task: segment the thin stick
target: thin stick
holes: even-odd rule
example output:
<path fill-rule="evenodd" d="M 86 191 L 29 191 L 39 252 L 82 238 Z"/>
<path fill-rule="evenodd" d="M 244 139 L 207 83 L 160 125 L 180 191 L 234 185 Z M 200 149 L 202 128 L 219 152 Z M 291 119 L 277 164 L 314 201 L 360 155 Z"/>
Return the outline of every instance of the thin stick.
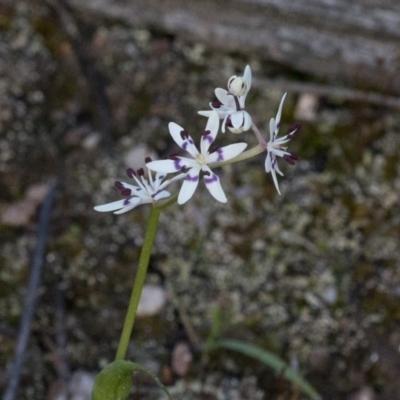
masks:
<path fill-rule="evenodd" d="M 255 87 L 261 89 L 270 90 L 272 86 L 285 91 L 300 93 L 309 93 L 321 96 L 325 96 L 331 98 L 336 98 L 349 101 L 359 101 L 377 105 L 378 106 L 400 109 L 400 99 L 397 97 L 381 94 L 376 92 L 359 90 L 356 89 L 311 83 L 293 81 L 277 79 L 276 80 L 263 78 L 265 79 L 254 79 L 253 82 Z"/>
<path fill-rule="evenodd" d="M 39 221 L 38 236 L 29 277 L 24 303 L 23 312 L 21 316 L 19 332 L 15 348 L 13 365 L 10 374 L 10 378 L 4 395 L 3 400 L 14 400 L 15 398 L 25 357 L 25 352 L 30 334 L 31 326 L 36 304 L 38 287 L 41 281 L 41 274 L 48 234 L 48 227 L 57 184 L 53 183 L 50 187 L 41 207 Z"/>

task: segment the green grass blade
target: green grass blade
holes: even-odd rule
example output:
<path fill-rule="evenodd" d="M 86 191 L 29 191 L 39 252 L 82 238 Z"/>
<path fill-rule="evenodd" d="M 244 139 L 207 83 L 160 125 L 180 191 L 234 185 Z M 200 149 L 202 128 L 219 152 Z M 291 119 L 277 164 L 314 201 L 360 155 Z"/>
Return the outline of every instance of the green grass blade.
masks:
<path fill-rule="evenodd" d="M 294 384 L 312 399 L 315 400 L 320 400 L 321 396 L 315 391 L 311 385 L 307 382 L 295 371 L 288 366 L 283 360 L 272 353 L 265 350 L 253 344 L 237 340 L 224 340 L 220 339 L 208 344 L 207 351 L 220 348 L 232 350 L 257 360 L 266 365 L 267 365 L 279 373 L 285 378 Z"/>

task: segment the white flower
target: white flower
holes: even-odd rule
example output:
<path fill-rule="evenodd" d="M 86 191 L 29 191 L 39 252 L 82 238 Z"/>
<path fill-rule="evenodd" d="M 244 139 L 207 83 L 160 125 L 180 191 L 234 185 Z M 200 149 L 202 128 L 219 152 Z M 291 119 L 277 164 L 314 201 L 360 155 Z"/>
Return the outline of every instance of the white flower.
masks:
<path fill-rule="evenodd" d="M 219 128 L 219 118 L 216 111 L 211 111 L 205 130 L 201 135 L 200 153 L 195 145 L 193 140 L 185 130 L 174 122 L 169 123 L 169 130 L 171 135 L 174 140 L 181 148 L 189 153 L 194 158 L 189 158 L 172 155 L 170 160 L 155 161 L 147 163 L 148 168 L 155 171 L 161 171 L 169 173 L 180 171 L 184 172 L 186 175 L 178 197 L 178 203 L 182 204 L 188 201 L 193 195 L 198 185 L 201 171 L 204 177 L 204 181 L 207 188 L 213 197 L 220 202 L 226 202 L 227 200 L 217 175 L 213 173 L 209 165 L 216 162 L 232 159 L 244 151 L 247 146 L 247 143 L 241 143 L 233 144 L 220 148 L 213 152 L 209 152 L 210 145 L 214 142 Z"/>
<path fill-rule="evenodd" d="M 224 134 L 226 126 L 232 133 L 240 133 L 249 130 L 252 124 L 252 118 L 246 110 L 245 112 L 245 100 L 251 87 L 251 71 L 250 66 L 246 66 L 243 77 L 232 76 L 228 81 L 228 90 L 220 88 L 215 89 L 215 94 L 218 100 L 217 102 L 211 102 L 210 107 L 217 112 L 220 119 L 223 119 L 221 130 Z M 212 111 L 199 111 L 198 113 L 203 116 L 209 117 Z"/>
<path fill-rule="evenodd" d="M 293 165 L 298 158 L 295 153 L 286 151 L 286 147 L 282 146 L 284 144 L 288 142 L 293 138 L 295 133 L 300 129 L 300 124 L 296 124 L 289 128 L 286 135 L 278 139 L 276 138 L 279 131 L 279 127 L 283 104 L 286 94 L 286 92 L 282 98 L 282 99 L 275 119 L 271 117 L 270 124 L 270 139 L 266 146 L 268 153 L 265 162 L 265 169 L 267 173 L 271 172 L 275 186 L 279 194 L 281 194 L 279 188 L 276 173 L 283 175 L 279 168 L 277 161 L 277 156 L 281 157 L 290 164 Z"/>
<path fill-rule="evenodd" d="M 127 197 L 127 198 L 103 205 L 95 206 L 94 210 L 101 212 L 115 211 L 114 214 L 121 214 L 129 211 L 142 204 L 151 203 L 156 204 L 159 200 L 167 198 L 171 195 L 168 191 L 164 190 L 165 187 L 175 180 L 181 179 L 186 175 L 184 174 L 178 175 L 171 179 L 162 182 L 166 175 L 166 172 L 161 171 L 157 172 L 154 179 L 151 172 L 152 171 L 148 170 L 148 180 L 144 176 L 144 171 L 142 167 L 136 171 L 130 168 L 126 170 L 128 177 L 134 179 L 137 185 L 132 185 L 124 182 L 116 181 L 115 185 L 122 195 Z M 152 161 L 150 158 L 146 158 L 146 162 Z"/>

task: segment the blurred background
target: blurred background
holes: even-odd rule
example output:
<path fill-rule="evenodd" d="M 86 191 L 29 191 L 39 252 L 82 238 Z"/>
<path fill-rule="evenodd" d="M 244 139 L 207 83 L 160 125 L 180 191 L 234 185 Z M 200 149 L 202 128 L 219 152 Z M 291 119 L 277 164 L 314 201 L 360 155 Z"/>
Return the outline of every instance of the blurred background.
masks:
<path fill-rule="evenodd" d="M 283 112 L 281 134 L 297 120 L 303 127 L 289 147 L 301 158 L 295 166 L 282 165 L 281 196 L 277 194 L 271 178 L 263 169 L 265 154 L 219 171 L 229 203 L 219 205 L 202 186 L 188 204 L 170 206 L 162 215 L 146 282 L 146 298 L 135 326 L 128 357 L 156 372 L 164 383 L 171 386 L 174 399 L 302 399 L 306 397 L 274 371 L 254 361 L 230 352 L 216 351 L 202 358 L 200 350 L 209 335 L 214 308 L 222 309 L 222 337 L 249 341 L 278 355 L 303 375 L 326 400 L 394 400 L 400 398 L 400 249 L 400 167 L 400 4 L 395 0 L 297 0 L 204 0 L 198 3 L 179 0 L 0 1 L 0 392 L 7 390 L 30 271 L 36 260 L 40 285 L 16 399 L 88 399 L 94 374 L 114 358 L 142 243 L 148 205 L 121 216 L 93 212 L 93 206 L 119 199 L 114 180 L 126 180 L 125 169 L 143 167 L 145 155 L 160 159 L 177 150 L 166 127 L 171 120 L 186 128 L 194 138 L 204 130 L 206 119 L 196 112 L 207 109 L 217 87 L 225 87 L 228 78 L 251 65 L 254 81 L 245 106 L 266 138 L 270 119 L 275 114 L 284 91 L 288 93 Z M 150 380 L 137 375 L 131 399 L 162 399 L 162 395 Z M 234 140 L 256 145 L 254 134 L 218 135 L 220 146 Z M 39 243 L 46 243 L 43 259 L 36 257 Z"/>

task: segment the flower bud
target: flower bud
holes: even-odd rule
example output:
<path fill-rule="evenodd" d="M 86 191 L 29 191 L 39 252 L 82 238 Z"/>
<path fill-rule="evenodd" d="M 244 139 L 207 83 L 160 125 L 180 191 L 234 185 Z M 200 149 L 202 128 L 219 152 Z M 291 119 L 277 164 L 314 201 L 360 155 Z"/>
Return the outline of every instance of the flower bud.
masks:
<path fill-rule="evenodd" d="M 231 114 L 228 118 L 226 125 L 231 132 L 237 134 L 241 133 L 250 129 L 252 122 L 251 116 L 246 111 L 242 110 Z"/>
<path fill-rule="evenodd" d="M 247 84 L 243 78 L 243 77 L 232 76 L 228 81 L 227 88 L 228 86 L 228 90 L 232 95 L 236 96 L 240 96 L 242 95 L 246 92 L 247 86 Z"/>

